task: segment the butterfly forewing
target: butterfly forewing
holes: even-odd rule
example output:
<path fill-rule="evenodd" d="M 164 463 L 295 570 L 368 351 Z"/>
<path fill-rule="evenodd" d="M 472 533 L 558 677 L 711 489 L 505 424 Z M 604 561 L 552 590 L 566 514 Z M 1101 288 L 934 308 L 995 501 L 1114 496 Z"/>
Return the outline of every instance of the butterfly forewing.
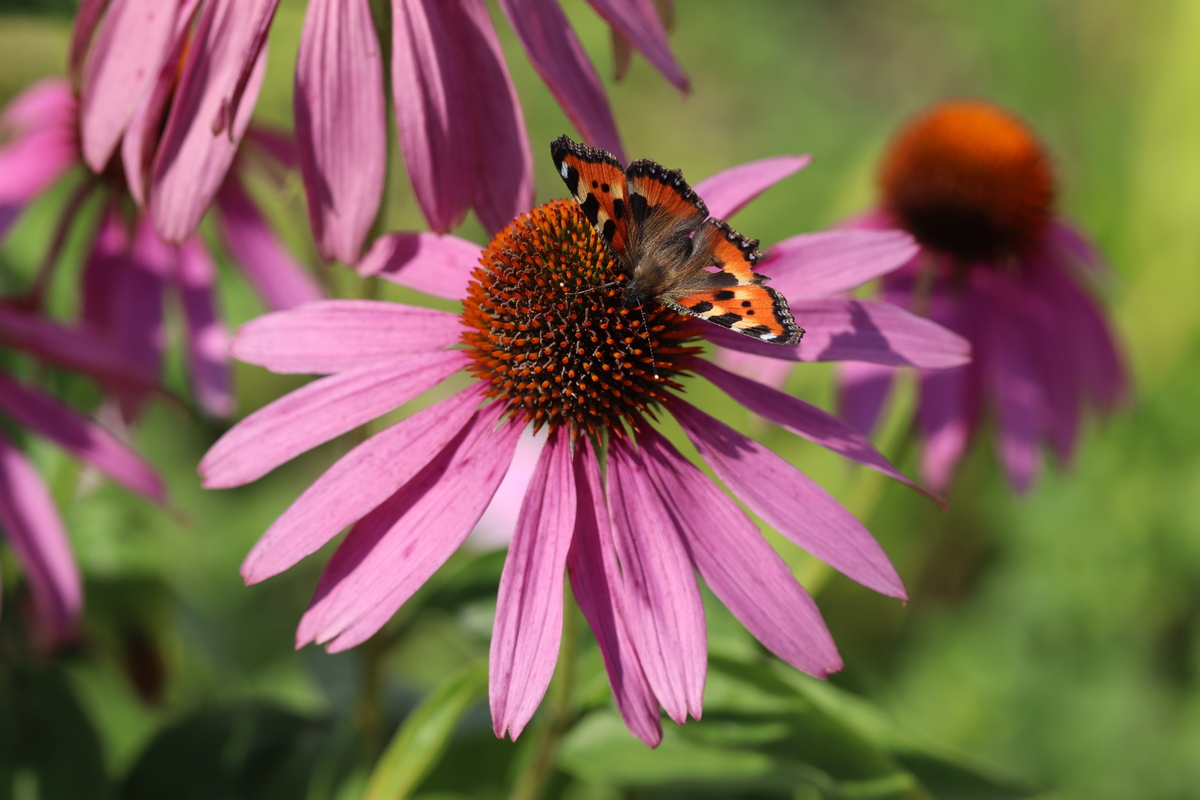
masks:
<path fill-rule="evenodd" d="M 555 166 L 567 187 L 589 221 L 619 260 L 628 264 L 629 202 L 625 172 L 621 163 L 607 151 L 576 143 L 562 135 L 551 144 L 551 151 Z"/>

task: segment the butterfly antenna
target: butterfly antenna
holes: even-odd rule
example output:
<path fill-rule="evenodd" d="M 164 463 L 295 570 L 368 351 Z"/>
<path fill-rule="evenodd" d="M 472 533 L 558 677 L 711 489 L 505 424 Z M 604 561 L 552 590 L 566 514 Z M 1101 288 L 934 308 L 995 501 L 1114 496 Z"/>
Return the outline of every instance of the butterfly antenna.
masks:
<path fill-rule="evenodd" d="M 647 342 L 647 349 L 649 350 L 653 375 L 656 380 L 661 380 L 656 365 L 656 358 L 653 351 L 653 346 L 649 328 L 647 316 L 645 312 L 645 305 L 643 302 L 639 307 L 643 323 L 643 333 Z"/>

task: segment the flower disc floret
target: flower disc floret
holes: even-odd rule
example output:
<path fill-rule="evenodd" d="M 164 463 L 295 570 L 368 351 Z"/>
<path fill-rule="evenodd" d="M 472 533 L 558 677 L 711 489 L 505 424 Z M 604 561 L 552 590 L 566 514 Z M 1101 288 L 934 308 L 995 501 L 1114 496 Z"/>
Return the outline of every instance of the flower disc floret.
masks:
<path fill-rule="evenodd" d="M 698 336 L 693 321 L 655 304 L 622 308 L 624 275 L 576 203 L 560 199 L 534 209 L 502 230 L 484 251 L 464 301 L 463 321 L 468 329 L 463 338 L 473 361 L 468 369 L 489 384 L 489 395 L 508 404 L 510 417 L 553 429 L 566 424 L 574 435 L 637 428 L 644 415 L 668 400 L 690 355 L 700 349 L 687 345 Z"/>

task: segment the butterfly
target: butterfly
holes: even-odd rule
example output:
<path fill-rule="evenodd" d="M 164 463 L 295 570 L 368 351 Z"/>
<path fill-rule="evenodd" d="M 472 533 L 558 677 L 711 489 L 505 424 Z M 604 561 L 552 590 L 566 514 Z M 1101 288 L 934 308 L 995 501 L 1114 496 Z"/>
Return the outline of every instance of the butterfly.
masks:
<path fill-rule="evenodd" d="M 679 170 L 669 170 L 649 159 L 634 160 L 626 169 L 610 152 L 578 143 L 563 135 L 550 144 L 554 163 L 566 186 L 626 276 L 623 306 L 632 309 L 652 300 L 679 313 L 697 317 L 766 342 L 788 345 L 797 344 L 805 332 L 794 321 L 784 295 L 764 285 L 768 278 L 752 270 L 761 257 L 756 240 L 746 238 L 721 220 L 708 218 L 708 208 L 684 180 Z"/>

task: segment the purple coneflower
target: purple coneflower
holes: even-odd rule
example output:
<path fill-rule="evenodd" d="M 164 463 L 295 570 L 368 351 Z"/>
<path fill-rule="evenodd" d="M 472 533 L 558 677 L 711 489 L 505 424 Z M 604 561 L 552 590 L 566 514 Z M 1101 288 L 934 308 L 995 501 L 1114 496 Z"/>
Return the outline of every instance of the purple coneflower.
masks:
<path fill-rule="evenodd" d="M 296 455 L 403 404 L 458 372 L 475 377 L 466 389 L 368 438 L 335 463 L 280 516 L 249 554 L 241 573 L 252 584 L 284 571 L 351 526 L 328 564 L 297 633 L 297 644 L 324 643 L 331 652 L 351 648 L 373 635 L 463 542 L 491 503 L 525 428 L 540 431 L 541 452 L 528 480 L 500 585 L 490 659 L 490 696 L 495 732 L 518 736 L 546 691 L 559 652 L 565 576 L 599 643 L 618 708 L 633 733 L 652 746 L 661 741 L 660 706 L 677 722 L 700 715 L 706 668 L 706 632 L 696 572 L 760 641 L 792 666 L 825 677 L 842 662 L 814 603 L 736 501 L 655 430 L 658 414 L 671 414 L 724 485 L 777 531 L 853 579 L 888 596 L 905 597 L 902 583 L 880 547 L 860 523 L 817 484 L 781 458 L 683 399 L 684 380 L 705 377 L 741 404 L 799 435 L 900 480 L 905 480 L 861 435 L 835 417 L 793 397 L 728 372 L 701 357 L 703 338 L 724 330 L 656 305 L 624 310 L 619 288 L 596 288 L 625 277 L 576 203 L 557 200 L 518 217 L 483 250 L 463 240 L 426 234 L 394 234 L 371 251 L 362 268 L 437 296 L 463 301 L 461 315 L 380 301 L 325 301 L 262 317 L 245 325 L 234 340 L 234 356 L 278 372 L 328 375 L 239 421 L 209 452 L 199 468 L 208 488 L 249 483 Z M 799 347 L 774 347 L 780 357 L 794 359 L 844 352 L 887 363 L 962 364 L 966 342 L 921 318 L 836 299 L 810 317 L 796 311 L 808 333 Z M 817 234 L 811 279 L 828 282 L 840 268 L 856 273 L 861 259 L 898 263 L 911 255 L 911 239 L 898 232 Z M 725 216 L 806 161 L 784 156 L 730 170 L 699 185 L 710 207 Z"/>
<path fill-rule="evenodd" d="M 138 149 L 149 170 L 148 208 L 157 230 L 168 241 L 179 244 L 192 232 L 220 187 L 258 96 L 265 64 L 265 43 L 279 0 L 109 0 L 85 0 L 77 14 L 71 64 L 82 85 L 84 154 L 95 171 L 103 168 L 126 129 L 140 138 L 152 130 L 146 123 L 165 126 L 160 139 Z M 402 153 L 419 204 L 431 228 L 441 233 L 453 228 L 473 207 L 485 228 L 494 233 L 533 202 L 532 162 L 522 112 L 484 0 L 391 0 L 392 96 Z M 368 0 L 309 0 L 295 75 L 295 126 L 312 225 L 321 255 L 355 264 L 381 201 L 386 171 L 386 105 L 383 54 Z M 500 0 L 499 4 L 537 70 L 572 123 L 587 138 L 619 154 L 620 142 L 602 83 L 557 0 Z M 588 0 L 612 27 L 615 41 L 635 47 L 675 85 L 686 92 L 687 80 L 672 56 L 652 0 Z M 180 84 L 171 103 L 163 102 L 174 82 Z M 136 110 L 147 102 L 156 112 L 148 117 Z"/>
<path fill-rule="evenodd" d="M 38 645 L 48 647 L 68 641 L 75 632 L 83 594 L 79 572 L 60 517 L 45 483 L 10 431 L 44 437 L 127 488 L 159 503 L 165 499 L 164 485 L 152 468 L 115 436 L 28 383 L 0 371 L 0 417 L 6 424 L 0 436 L 0 531 L 23 566 L 30 596 L 31 631 Z M 0 305 L 0 348 L 25 351 L 44 362 L 83 372 L 108 385 L 146 389 L 134 369 L 89 331 L 58 326 L 22 310 Z"/>
<path fill-rule="evenodd" d="M 937 490 L 948 485 L 961 458 L 991 405 L 996 415 L 996 449 L 1012 487 L 1024 493 L 1034 484 L 1039 468 L 1038 445 L 1044 442 L 1062 463 L 1071 459 L 1085 406 L 1107 414 L 1127 395 L 1127 376 L 1115 338 L 1089 287 L 1103 271 L 1103 260 L 1074 227 L 1054 212 L 1055 181 L 1048 156 L 1029 129 L 1007 112 L 983 102 L 947 102 L 918 117 L 897 135 L 882 165 L 882 207 L 854 223 L 859 228 L 901 228 L 911 233 L 923 247 L 906 265 L 882 278 L 882 297 L 924 315 L 969 339 L 975 356 L 970 364 L 956 369 L 920 372 L 916 429 L 922 440 L 921 477 Z M 842 416 L 863 431 L 871 431 L 891 388 L 894 371 L 872 365 L 856 364 L 842 368 Z"/>
<path fill-rule="evenodd" d="M 190 375 L 197 400 L 210 414 L 230 414 L 233 401 L 228 377 L 227 335 L 216 304 L 216 267 L 202 236 L 191 232 L 178 247 L 165 242 L 130 200 L 144 199 L 148 176 L 127 131 L 121 155 L 111 151 L 100 172 L 76 182 L 62 210 L 58 226 L 27 304 L 40 305 L 58 264 L 59 249 L 74 225 L 88 224 L 92 216 L 79 213 L 92 197 L 102 196 L 104 209 L 92 239 L 83 278 L 81 312 L 93 329 L 141 369 L 148 386 L 160 373 L 165 336 L 163 318 L 169 294 L 176 294 L 185 316 L 185 337 Z M 279 241 L 248 193 L 244 178 L 256 170 L 272 174 L 294 161 L 289 140 L 271 133 L 251 130 L 219 187 L 215 201 L 215 226 L 231 256 L 271 309 L 282 309 L 320 298 L 319 288 Z M 0 238 L 22 209 L 82 162 L 77 102 L 66 81 L 48 80 L 27 89 L 0 116 Z M 137 412 L 139 392 L 121 397 L 127 418 Z"/>

